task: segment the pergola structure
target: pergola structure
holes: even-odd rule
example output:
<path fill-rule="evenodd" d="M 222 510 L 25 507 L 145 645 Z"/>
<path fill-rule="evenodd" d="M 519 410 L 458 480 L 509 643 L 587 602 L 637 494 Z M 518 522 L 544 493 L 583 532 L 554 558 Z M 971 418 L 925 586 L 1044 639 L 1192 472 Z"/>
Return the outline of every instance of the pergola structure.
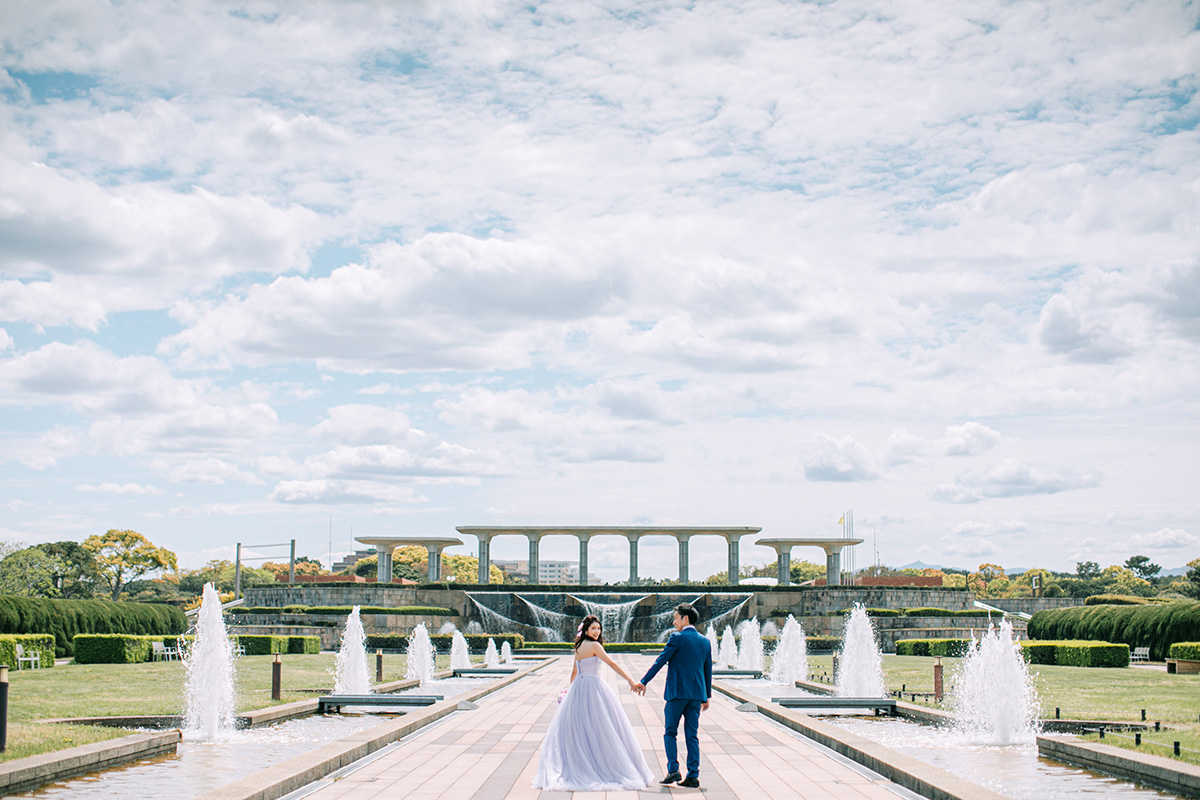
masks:
<path fill-rule="evenodd" d="M 540 540 L 546 536 L 561 535 L 576 537 L 579 542 L 579 585 L 587 585 L 588 561 L 588 543 L 592 537 L 606 535 L 624 536 L 629 541 L 629 581 L 632 586 L 638 584 L 638 543 L 641 537 L 659 535 L 673 536 L 678 542 L 679 581 L 686 584 L 689 580 L 689 541 L 692 536 L 712 535 L 725 537 L 728 545 L 728 573 L 732 584 L 738 583 L 740 537 L 761 532 L 759 527 L 706 528 L 696 527 L 520 527 L 460 526 L 455 529 L 460 533 L 477 537 L 479 546 L 479 583 L 489 583 L 490 543 L 493 538 L 504 535 L 524 535 L 529 541 L 529 572 L 532 583 L 537 581 Z"/>
<path fill-rule="evenodd" d="M 822 548 L 826 554 L 826 586 L 841 585 L 841 551 L 844 547 L 862 543 L 864 539 L 834 538 L 778 538 L 776 539 L 759 539 L 755 544 L 776 549 L 778 569 L 778 583 L 782 586 L 790 585 L 790 571 L 791 551 L 794 546 L 814 546 Z"/>
<path fill-rule="evenodd" d="M 428 553 L 428 565 L 427 576 L 430 583 L 438 582 L 441 578 L 441 553 L 445 548 L 464 544 L 461 539 L 450 537 L 356 537 L 356 541 L 374 547 L 377 553 L 377 583 L 390 583 L 392 579 L 393 552 L 397 547 L 412 546 L 425 546 Z"/>

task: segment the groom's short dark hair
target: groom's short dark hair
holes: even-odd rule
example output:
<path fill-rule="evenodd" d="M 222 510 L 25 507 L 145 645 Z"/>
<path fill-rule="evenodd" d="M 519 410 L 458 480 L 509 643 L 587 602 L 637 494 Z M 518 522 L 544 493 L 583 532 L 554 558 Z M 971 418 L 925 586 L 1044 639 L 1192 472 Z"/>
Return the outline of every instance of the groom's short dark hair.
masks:
<path fill-rule="evenodd" d="M 689 624 L 694 625 L 698 622 L 699 616 L 695 608 L 690 603 L 681 603 L 675 607 L 674 611 L 681 617 L 686 617 Z"/>

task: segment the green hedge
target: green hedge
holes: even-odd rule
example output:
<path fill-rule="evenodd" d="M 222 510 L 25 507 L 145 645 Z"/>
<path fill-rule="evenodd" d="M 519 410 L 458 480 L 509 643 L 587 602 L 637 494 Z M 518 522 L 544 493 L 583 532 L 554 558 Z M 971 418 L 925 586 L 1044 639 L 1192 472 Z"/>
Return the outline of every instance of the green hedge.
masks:
<path fill-rule="evenodd" d="M 1149 605 L 1151 601 L 1147 598 L 1133 595 L 1103 594 L 1086 597 L 1084 601 L 1084 606 L 1101 605 Z"/>
<path fill-rule="evenodd" d="M 954 610 L 935 608 L 907 608 L 902 610 L 903 616 L 916 617 L 992 617 L 997 616 L 995 612 L 991 612 L 984 609 L 962 609 Z"/>
<path fill-rule="evenodd" d="M 1177 642 L 1170 645 L 1168 657 L 1172 659 L 1193 660 L 1200 660 L 1200 642 Z"/>
<path fill-rule="evenodd" d="M 294 605 L 282 607 L 234 607 L 228 612 L 235 615 L 261 614 L 270 615 L 290 613 L 298 613 L 345 616 L 352 612 L 353 606 L 313 606 Z M 455 616 L 459 613 L 449 608 L 417 606 L 383 607 L 364 606 L 360 608 L 360 615 L 376 614 L 432 616 Z"/>
<path fill-rule="evenodd" d="M 290 654 L 316 654 L 320 652 L 321 641 L 319 636 L 289 636 L 287 651 Z"/>
<path fill-rule="evenodd" d="M 76 664 L 99 663 L 141 663 L 151 660 L 153 651 L 152 642 L 160 641 L 169 646 L 173 647 L 177 645 L 179 637 L 169 636 L 110 634 L 78 634 L 73 641 Z"/>
<path fill-rule="evenodd" d="M 183 612 L 172 605 L 92 600 L 32 598 L 4 596 L 0 599 L 0 634 L 51 634 L 54 638 L 55 655 L 65 657 L 74 655 L 73 640 L 79 634 L 179 635 L 188 629 L 188 623 Z"/>
<path fill-rule="evenodd" d="M 1038 611 L 1029 622 L 1028 635 L 1033 640 L 1075 640 L 1098 641 L 1124 644 L 1130 647 L 1148 647 L 1151 661 L 1164 661 L 1171 643 L 1200 640 L 1200 601 L 1177 601 L 1166 604 L 1126 605 L 1097 605 Z"/>
<path fill-rule="evenodd" d="M 1022 651 L 1027 661 L 1034 664 L 1104 668 L 1123 668 L 1129 665 L 1130 648 L 1125 644 L 1080 640 L 1046 641 L 1021 641 Z"/>
<path fill-rule="evenodd" d="M 508 641 L 512 649 L 516 650 L 524 646 L 524 637 L 518 634 L 464 634 L 470 652 L 481 653 L 485 651 L 489 639 L 493 639 L 499 649 L 504 641 Z M 367 650 L 382 649 L 407 649 L 409 636 L 403 635 L 370 635 L 365 638 Z M 430 638 L 433 645 L 438 651 L 449 652 L 452 642 L 453 635 L 431 634 Z"/>
<path fill-rule="evenodd" d="M 237 635 L 232 637 L 242 648 L 245 655 L 264 655 L 288 653 L 290 647 L 289 636 L 281 635 Z"/>
<path fill-rule="evenodd" d="M 971 646 L 971 639 L 928 638 L 926 639 L 903 639 L 896 642 L 896 655 L 923 656 L 960 657 L 966 655 Z"/>
<path fill-rule="evenodd" d="M 40 668 L 50 668 L 54 667 L 55 647 L 54 637 L 49 634 L 5 634 L 0 636 L 0 664 L 7 664 L 15 671 L 18 666 L 15 645 L 21 644 L 26 656 L 36 653 L 40 654 Z"/>
<path fill-rule="evenodd" d="M 832 652 L 838 649 L 841 645 L 841 637 L 836 636 L 816 635 L 811 635 L 806 637 L 806 648 L 808 653 L 819 652 Z"/>

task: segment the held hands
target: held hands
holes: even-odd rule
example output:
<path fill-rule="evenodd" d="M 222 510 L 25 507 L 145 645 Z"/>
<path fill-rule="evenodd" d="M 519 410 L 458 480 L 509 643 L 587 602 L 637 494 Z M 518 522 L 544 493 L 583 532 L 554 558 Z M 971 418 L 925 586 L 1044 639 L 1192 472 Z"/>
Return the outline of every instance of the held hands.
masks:
<path fill-rule="evenodd" d="M 632 693 L 638 695 L 644 695 L 646 688 L 641 682 L 636 683 L 630 682 L 630 688 Z"/>

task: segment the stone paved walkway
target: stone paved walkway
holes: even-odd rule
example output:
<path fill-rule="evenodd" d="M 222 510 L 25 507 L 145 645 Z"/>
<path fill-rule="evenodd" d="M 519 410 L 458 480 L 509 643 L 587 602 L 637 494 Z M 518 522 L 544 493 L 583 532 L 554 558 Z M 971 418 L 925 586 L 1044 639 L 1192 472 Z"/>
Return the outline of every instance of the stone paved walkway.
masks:
<path fill-rule="evenodd" d="M 556 709 L 557 693 L 568 684 L 571 661 L 566 657 L 480 702 L 478 710 L 459 712 L 442 723 L 416 735 L 358 769 L 308 795 L 306 800 L 531 800 L 666 800 L 670 797 L 698 796 L 697 790 L 654 785 L 644 790 L 621 792 L 548 792 L 531 788 L 542 739 Z M 913 796 L 888 781 L 853 766 L 756 714 L 738 712 L 734 702 L 718 694 L 700 722 L 702 793 L 710 800 L 864 800 L 889 800 Z M 656 779 L 663 773 L 661 674 L 651 685 L 647 697 L 634 697 L 614 672 L 602 666 L 602 674 L 618 692 Z M 648 657 L 621 654 L 615 657 L 632 676 L 639 678 L 653 661 Z"/>

